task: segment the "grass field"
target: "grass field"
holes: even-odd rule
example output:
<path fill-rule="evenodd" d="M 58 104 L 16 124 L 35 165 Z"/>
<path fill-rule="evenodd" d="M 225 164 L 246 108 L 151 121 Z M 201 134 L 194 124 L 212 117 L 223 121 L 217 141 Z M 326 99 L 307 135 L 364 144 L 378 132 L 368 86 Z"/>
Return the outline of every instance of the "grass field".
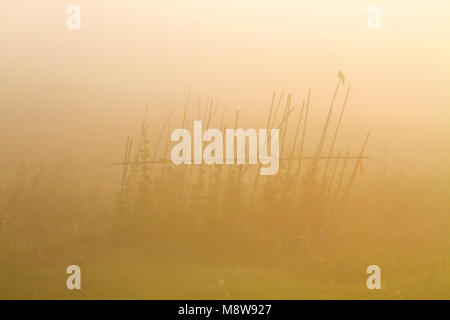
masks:
<path fill-rule="evenodd" d="M 429 256 L 426 260 L 418 255 L 406 255 L 401 252 L 383 251 L 384 247 L 365 251 L 360 245 L 354 246 L 348 243 L 348 250 L 334 251 L 339 245 L 321 245 L 315 253 L 275 255 L 268 254 L 255 259 L 249 256 L 223 258 L 214 254 L 207 259 L 200 254 L 177 252 L 170 256 L 144 250 L 128 249 L 116 249 L 105 252 L 92 253 L 88 256 L 68 257 L 52 261 L 48 259 L 1 266 L 0 297 L 4 299 L 183 299 L 431 299 L 450 299 L 450 254 Z M 366 267 L 375 262 L 381 266 L 382 290 L 369 290 L 366 286 Z M 67 275 L 65 271 L 68 265 L 76 263 L 81 267 L 82 290 L 67 290 L 66 285 Z"/>
<path fill-rule="evenodd" d="M 0 299 L 342 299 L 450 299 L 450 202 L 449 175 L 415 175 L 389 172 L 381 167 L 368 173 L 363 170 L 362 158 L 369 133 L 355 159 L 332 158 L 329 166 L 317 155 L 308 160 L 293 161 L 297 133 L 289 140 L 286 133 L 290 108 L 290 94 L 283 108 L 281 93 L 276 108 L 274 91 L 271 109 L 278 109 L 283 118 L 277 119 L 270 110 L 267 123 L 282 122 L 282 144 L 292 142 L 290 157 L 282 161 L 277 175 L 259 177 L 256 165 L 179 165 L 154 162 L 164 134 L 170 133 L 168 121 L 163 125 L 159 135 L 151 132 L 145 118 L 136 148 L 132 149 L 132 139 L 127 139 L 123 169 L 111 179 L 112 172 L 97 173 L 91 168 L 64 161 L 49 165 L 22 166 L 4 186 L 0 195 Z M 81 267 L 81 290 L 68 290 L 66 269 L 70 264 Z M 381 290 L 368 290 L 366 267 L 377 264 L 381 269 Z M 204 113 L 204 119 L 211 118 L 217 110 L 210 98 Z M 307 128 L 300 109 L 296 129 Z M 237 109 L 234 117 L 237 124 L 240 115 Z M 163 154 L 169 149 L 166 142 Z"/>

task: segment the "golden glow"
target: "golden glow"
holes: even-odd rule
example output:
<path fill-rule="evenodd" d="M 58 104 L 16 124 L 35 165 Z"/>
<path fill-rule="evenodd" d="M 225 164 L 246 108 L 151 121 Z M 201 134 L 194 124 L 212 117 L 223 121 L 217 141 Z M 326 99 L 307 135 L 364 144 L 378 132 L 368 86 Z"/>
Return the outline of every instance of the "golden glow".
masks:
<path fill-rule="evenodd" d="M 381 10 L 381 30 L 368 30 L 366 9 L 373 1 L 228 0 L 140 1 L 99 0 L 51 1 L 2 0 L 0 4 L 0 150 L 0 228 L 0 298 L 60 297 L 65 298 L 227 298 L 225 292 L 235 298 L 449 298 L 449 265 L 450 90 L 450 1 L 377 0 Z M 173 216 L 157 223 L 115 222 L 115 203 L 121 184 L 122 170 L 109 164 L 122 160 L 126 136 L 133 136 L 136 149 L 147 101 L 151 157 L 167 115 L 173 111 L 171 130 L 181 123 L 187 93 L 191 87 L 190 109 L 187 123 L 203 118 L 208 97 L 221 101 L 212 127 L 218 127 L 225 108 L 224 125 L 233 127 L 236 108 L 240 109 L 239 128 L 265 128 L 273 91 L 292 95 L 295 108 L 292 119 L 297 119 L 309 87 L 311 91 L 311 106 L 304 154 L 314 156 L 336 83 L 338 70 L 342 70 L 352 88 L 335 151 L 358 153 L 367 131 L 372 132 L 366 153 L 372 159 L 363 161 L 343 218 L 346 232 L 327 233 L 328 240 L 291 242 L 280 235 L 313 236 L 322 220 L 304 214 L 277 225 L 278 215 L 250 222 L 237 216 L 238 226 L 246 231 L 237 243 L 227 239 L 231 225 L 214 223 L 216 209 L 189 222 Z M 85 264 L 80 267 L 90 270 L 93 282 L 105 283 L 112 278 L 123 280 L 77 294 L 59 291 L 72 256 Z M 365 288 L 365 268 L 371 264 L 381 264 L 384 289 L 374 294 Z M 81 30 L 66 29 L 66 7 L 72 3 L 81 7 Z M 334 130 L 345 93 L 343 86 L 337 96 L 330 131 Z M 251 172 L 244 179 L 243 204 L 248 204 L 254 177 Z M 187 233 L 183 240 L 183 225 L 212 229 L 207 233 Z M 268 213 L 289 212 L 293 209 L 269 203 Z M 286 138 L 289 148 L 294 138 L 296 120 L 291 121 Z M 44 276 L 50 287 L 45 293 L 36 288 Z M 302 210 L 311 212 L 317 209 L 307 202 Z M 160 148 L 165 147 L 167 131 L 163 133 Z M 197 167 L 187 181 L 194 184 Z M 206 244 L 196 251 L 196 240 Z M 292 224 L 305 227 L 293 232 Z M 236 212 L 225 205 L 219 210 Z M 326 151 L 332 139 L 328 135 Z M 21 164 L 27 168 L 21 176 Z"/>

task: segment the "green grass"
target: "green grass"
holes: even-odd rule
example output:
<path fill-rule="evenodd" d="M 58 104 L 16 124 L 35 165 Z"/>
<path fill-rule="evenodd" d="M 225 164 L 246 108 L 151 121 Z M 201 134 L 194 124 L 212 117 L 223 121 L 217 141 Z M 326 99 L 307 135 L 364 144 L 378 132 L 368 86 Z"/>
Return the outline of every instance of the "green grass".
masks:
<path fill-rule="evenodd" d="M 382 290 L 367 290 L 364 258 L 356 258 L 344 264 L 340 264 L 333 260 L 312 265 L 298 257 L 296 262 L 288 259 L 281 262 L 271 261 L 262 261 L 250 263 L 241 263 L 236 260 L 232 263 L 224 263 L 201 261 L 193 262 L 192 257 L 173 258 L 165 261 L 158 261 L 134 250 L 117 250 L 106 255 L 81 259 L 78 263 L 82 273 L 82 290 L 68 290 L 65 285 L 67 276 L 65 269 L 69 264 L 78 262 L 59 263 L 27 264 L 2 270 L 0 285 L 0 299 L 7 299 L 431 299 L 450 299 L 450 270 L 443 268 L 435 275 L 431 275 L 420 267 L 407 268 L 399 264 L 381 265 L 382 273 Z"/>

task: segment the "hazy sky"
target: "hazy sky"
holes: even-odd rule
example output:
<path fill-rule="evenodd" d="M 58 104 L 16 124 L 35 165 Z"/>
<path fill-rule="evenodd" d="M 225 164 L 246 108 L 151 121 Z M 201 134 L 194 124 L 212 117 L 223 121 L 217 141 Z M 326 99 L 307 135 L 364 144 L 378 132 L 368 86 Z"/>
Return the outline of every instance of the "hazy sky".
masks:
<path fill-rule="evenodd" d="M 236 104 L 242 109 L 244 126 L 263 124 L 273 90 L 292 92 L 296 102 L 304 98 L 307 87 L 312 87 L 312 124 L 319 132 L 337 80 L 336 71 L 341 68 L 352 85 L 350 104 L 344 124 L 347 131 L 353 128 L 356 147 L 362 142 L 364 131 L 373 130 L 373 153 L 388 148 L 391 153 L 400 157 L 431 154 L 441 162 L 449 162 L 450 130 L 450 0 L 418 1 L 364 1 L 360 0 L 336 1 L 286 1 L 201 0 L 181 1 L 126 1 L 104 0 L 42 1 L 2 0 L 0 4 L 0 147 L 3 155 L 1 163 L 14 163 L 23 159 L 87 158 L 108 161 L 121 155 L 126 134 L 136 135 L 146 102 L 150 100 L 153 123 L 159 131 L 160 122 L 171 108 L 177 107 L 180 111 L 190 85 L 194 97 L 219 97 L 222 104 L 233 111 Z M 81 7 L 81 30 L 68 31 L 66 7 L 72 3 Z M 381 7 L 381 30 L 369 30 L 366 26 L 367 15 L 366 10 L 370 3 Z M 337 99 L 343 100 L 343 89 Z"/>

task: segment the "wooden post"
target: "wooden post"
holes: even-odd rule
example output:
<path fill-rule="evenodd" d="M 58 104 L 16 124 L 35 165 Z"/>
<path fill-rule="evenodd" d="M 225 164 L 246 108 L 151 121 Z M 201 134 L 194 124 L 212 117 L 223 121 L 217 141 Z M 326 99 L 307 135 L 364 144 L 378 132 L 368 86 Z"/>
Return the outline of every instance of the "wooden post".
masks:
<path fill-rule="evenodd" d="M 316 152 L 316 156 L 320 158 L 323 148 L 326 138 L 327 132 L 331 117 L 334 105 L 335 100 L 341 83 L 341 81 L 343 81 L 341 77 L 339 77 L 337 84 L 330 106 L 329 110 L 324 127 L 322 131 L 321 137 L 319 143 L 319 145 Z"/>
<path fill-rule="evenodd" d="M 300 175 L 301 165 L 304 147 L 305 137 L 309 112 L 310 100 L 311 88 L 308 89 L 308 90 L 306 106 L 305 114 L 305 118 L 303 126 L 302 138 L 301 140 L 299 158 L 295 175 L 294 182 L 294 192 L 295 192 L 297 184 L 298 179 Z"/>
<path fill-rule="evenodd" d="M 251 195 L 250 200 L 249 209 L 249 213 L 251 214 L 253 210 L 253 206 L 259 180 L 260 174 L 259 174 L 261 167 L 261 163 L 259 163 L 258 166 L 257 172 L 253 186 Z M 271 134 L 270 133 L 270 126 L 273 108 L 276 94 L 276 91 L 273 91 L 273 93 L 270 107 L 269 114 L 266 125 L 267 131 L 267 135 Z"/>
<path fill-rule="evenodd" d="M 293 143 L 290 155 L 290 158 L 293 158 L 294 156 L 295 149 L 297 140 L 301 125 L 302 119 L 303 114 L 305 105 L 305 101 L 303 101 L 302 104 L 298 121 Z M 287 171 L 289 175 L 290 170 L 291 162 L 290 160 L 288 163 L 288 169 Z"/>
<path fill-rule="evenodd" d="M 132 140 L 128 135 L 127 137 L 124 155 L 124 161 L 122 177 L 121 186 L 121 192 L 123 192 L 125 183 L 126 175 L 128 167 L 132 144 Z"/>
<path fill-rule="evenodd" d="M 351 176 L 349 182 L 344 190 L 343 196 L 337 210 L 336 215 L 336 223 L 338 227 L 340 222 L 339 219 L 340 219 L 347 199 L 354 183 L 358 169 L 361 163 L 366 146 L 370 136 L 370 132 L 368 132 L 366 136 L 365 140 L 361 148 L 361 150 L 358 158 L 356 162 Z"/>
<path fill-rule="evenodd" d="M 350 92 L 351 86 L 349 86 L 347 91 L 346 95 L 341 111 L 339 115 L 337 126 L 331 143 L 328 155 L 330 156 L 332 155 L 336 139 L 339 132 L 342 121 L 343 116 L 348 98 Z M 327 170 L 329 164 L 329 160 L 327 160 L 324 171 L 323 178 L 324 179 L 325 179 Z"/>

